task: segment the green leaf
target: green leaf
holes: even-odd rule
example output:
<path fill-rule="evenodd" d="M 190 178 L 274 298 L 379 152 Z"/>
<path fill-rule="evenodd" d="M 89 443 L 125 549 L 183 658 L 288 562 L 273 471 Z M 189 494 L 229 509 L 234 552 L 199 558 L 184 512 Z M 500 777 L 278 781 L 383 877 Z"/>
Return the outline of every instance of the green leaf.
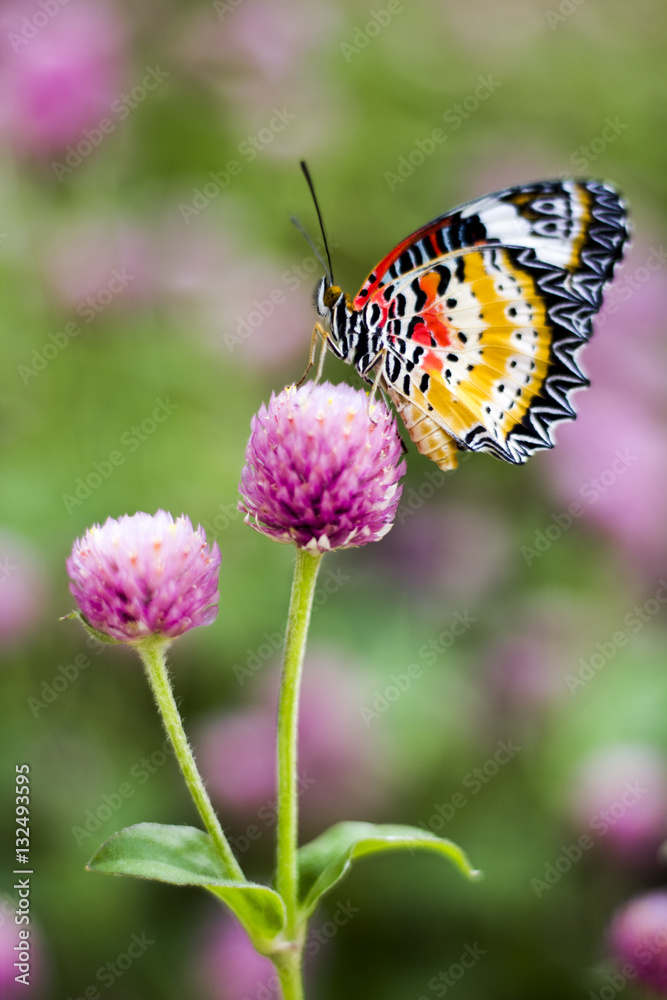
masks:
<path fill-rule="evenodd" d="M 308 917 L 314 911 L 321 896 L 336 884 L 346 873 L 355 859 L 380 852 L 400 850 L 425 850 L 434 852 L 449 859 L 470 879 L 478 878 L 481 873 L 472 868 L 466 855 L 456 844 L 428 833 L 420 828 L 398 825 L 378 825 L 360 822 L 347 822 L 335 825 L 299 851 L 300 889 L 300 903 L 303 917 Z"/>
<path fill-rule="evenodd" d="M 283 901 L 279 894 L 267 886 L 231 878 L 209 835 L 195 827 L 142 823 L 124 829 L 110 837 L 102 846 L 87 865 L 88 870 L 107 874 L 128 875 L 176 884 L 201 886 L 215 894 L 232 909 L 249 934 L 258 949 L 266 953 L 271 951 L 271 942 L 283 929 L 285 922 L 285 910 Z"/>
<path fill-rule="evenodd" d="M 109 644 L 118 644 L 120 641 L 103 632 L 96 630 L 87 620 L 79 610 L 74 610 L 67 615 L 60 618 L 61 621 L 78 620 L 91 637 L 100 643 Z"/>

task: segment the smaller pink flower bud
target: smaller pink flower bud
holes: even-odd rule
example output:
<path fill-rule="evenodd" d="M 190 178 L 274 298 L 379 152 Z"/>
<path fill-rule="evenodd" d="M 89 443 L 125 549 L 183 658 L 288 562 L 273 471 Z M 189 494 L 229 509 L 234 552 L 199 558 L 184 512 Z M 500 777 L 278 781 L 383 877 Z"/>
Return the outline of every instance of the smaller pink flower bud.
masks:
<path fill-rule="evenodd" d="M 217 592 L 220 558 L 217 542 L 208 549 L 204 530 L 200 526 L 196 531 L 187 517 L 183 515 L 174 520 L 171 514 L 159 510 L 154 516 L 142 512 L 117 519 L 109 518 L 102 527 L 95 525 L 75 542 L 67 567 L 71 582 L 70 588 L 88 625 L 116 641 L 134 643 L 152 635 L 161 635 L 170 640 L 196 626 L 212 624 L 217 615 Z"/>

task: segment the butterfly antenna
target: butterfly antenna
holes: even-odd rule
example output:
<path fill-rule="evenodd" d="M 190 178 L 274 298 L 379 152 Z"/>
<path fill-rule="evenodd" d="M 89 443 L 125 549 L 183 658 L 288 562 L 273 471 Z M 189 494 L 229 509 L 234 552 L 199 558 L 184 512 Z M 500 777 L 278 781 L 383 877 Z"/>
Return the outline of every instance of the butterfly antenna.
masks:
<path fill-rule="evenodd" d="M 311 176 L 307 166 L 306 162 L 302 160 L 300 166 L 307 183 L 315 206 L 327 259 L 328 263 L 328 268 L 325 266 L 324 268 L 329 278 L 331 284 L 333 284 L 333 270 L 329 248 L 321 212 Z"/>
<path fill-rule="evenodd" d="M 318 249 L 305 229 L 298 220 L 294 216 L 290 216 L 290 221 L 304 237 L 327 275 L 330 284 L 333 284 L 332 276 L 329 268 L 322 257 Z"/>

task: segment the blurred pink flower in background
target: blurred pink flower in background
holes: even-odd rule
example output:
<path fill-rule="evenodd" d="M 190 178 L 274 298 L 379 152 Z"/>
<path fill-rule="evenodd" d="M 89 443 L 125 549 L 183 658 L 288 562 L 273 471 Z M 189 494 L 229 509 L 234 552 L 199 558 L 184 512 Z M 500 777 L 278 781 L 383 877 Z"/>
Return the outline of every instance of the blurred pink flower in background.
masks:
<path fill-rule="evenodd" d="M 289 367 L 301 359 L 305 370 L 314 320 L 311 294 L 320 274 L 320 267 L 304 241 L 303 254 L 295 261 L 284 260 L 282 267 L 266 253 L 260 257 L 245 247 L 242 232 L 245 226 L 242 218 L 233 219 L 216 228 L 215 221 L 198 218 L 187 224 L 165 226 L 159 264 L 163 303 L 176 322 L 198 329 L 201 336 L 215 346 L 225 361 L 275 372 L 276 367 Z"/>
<path fill-rule="evenodd" d="M 0 130 L 19 154 L 47 157 L 84 138 L 83 129 L 97 127 L 102 119 L 110 114 L 112 102 L 120 95 L 123 70 L 124 31 L 120 21 L 118 8 L 99 0 L 71 0 L 49 14 L 41 7 L 15 2 L 5 6 L 0 16 L 2 31 L 5 36 L 5 57 L 0 68 Z"/>
<path fill-rule="evenodd" d="M 636 897 L 616 912 L 608 932 L 608 942 L 613 957 L 621 968 L 629 965 L 632 971 L 625 973 L 628 978 L 633 978 L 633 970 L 638 979 L 662 995 L 667 995 L 667 891 L 657 890 Z"/>
<path fill-rule="evenodd" d="M 47 609 L 47 575 L 39 554 L 28 540 L 7 528 L 0 528 L 0 644 L 7 645 L 19 641 L 34 630 L 35 624 L 44 619 Z"/>
<path fill-rule="evenodd" d="M 209 69 L 217 68 L 222 89 L 254 91 L 258 98 L 269 95 L 295 75 L 309 55 L 314 55 L 338 18 L 335 7 L 328 2 L 320 3 L 315 10 L 306 0 L 289 0 L 279 8 L 269 0 L 245 0 L 241 3 L 231 0 L 213 0 L 214 17 L 207 10 L 202 17 L 192 21 L 185 42 L 185 54 L 195 68 L 208 65 Z"/>
<path fill-rule="evenodd" d="M 570 811 L 576 827 L 592 835 L 604 849 L 622 860 L 650 867 L 655 864 L 657 850 L 667 835 L 667 758 L 663 752 L 650 745 L 630 744 L 613 744 L 598 749 L 582 760 L 573 776 L 570 791 Z"/>
<path fill-rule="evenodd" d="M 341 14 L 332 3 L 322 2 L 314 6 L 306 0 L 287 0 L 278 7 L 269 0 L 245 0 L 241 3 L 227 0 L 215 0 L 212 4 L 185 24 L 179 36 L 175 54 L 191 72 L 202 78 L 224 100 L 226 118 L 231 114 L 239 117 L 239 129 L 247 130 L 251 138 L 259 133 L 258 151 L 263 155 L 298 159 L 328 140 L 345 123 L 338 93 L 330 87 L 321 69 L 320 51 L 337 29 Z M 243 166 L 253 160 L 257 152 L 245 154 L 241 146 L 239 160 Z M 238 131 L 241 142 L 247 139 L 243 131 Z M 284 113 L 282 117 L 275 118 L 275 111 Z"/>
<path fill-rule="evenodd" d="M 565 595 L 545 591 L 539 598 L 523 604 L 520 622 L 503 620 L 484 658 L 486 662 L 486 681 L 491 693 L 488 704 L 503 711 L 520 712 L 529 723 L 541 720 L 535 713 L 571 696 L 566 681 L 566 674 L 572 671 L 574 652 L 578 647 L 578 638 L 584 626 L 584 619 L 581 613 Z"/>
<path fill-rule="evenodd" d="M 499 5 L 492 0 L 468 0 L 467 4 L 434 4 L 435 11 L 446 21 L 447 36 L 476 54 L 485 50 L 507 53 L 508 58 L 517 59 L 517 51 L 534 42 L 537 36 L 550 31 L 542 11 L 528 0 L 515 0 Z"/>
<path fill-rule="evenodd" d="M 617 541 L 634 564 L 651 575 L 663 572 L 667 549 L 667 522 L 664 517 L 665 491 L 667 484 L 667 411 L 662 374 L 667 358 L 664 330 L 667 311 L 667 282 L 661 248 L 635 248 L 607 291 L 603 311 L 594 323 L 594 337 L 582 352 L 582 363 L 593 385 L 575 396 L 576 421 L 563 423 L 557 430 L 557 445 L 552 453 L 535 457 L 533 469 L 548 482 L 564 511 L 573 502 L 581 504 L 581 517 L 591 521 Z"/>
<path fill-rule="evenodd" d="M 203 940 L 198 944 L 193 964 L 193 976 L 202 992 L 202 1000 L 253 1000 L 260 997 L 264 1000 L 278 1000 L 281 995 L 277 974 L 271 961 L 256 952 L 247 935 L 237 920 L 221 911 L 204 930 L 201 936 Z"/>
<path fill-rule="evenodd" d="M 594 386 L 599 383 L 625 393 L 667 417 L 667 399 L 664 389 L 664 372 L 667 361 L 667 341 L 665 337 L 667 310 L 667 255 L 658 236 L 652 244 L 641 243 L 631 246 L 624 263 L 617 271 L 612 282 L 605 291 L 603 308 L 594 322 L 594 336 L 582 354 L 585 368 Z"/>
<path fill-rule="evenodd" d="M 133 220 L 121 217 L 105 218 L 88 215 L 85 219 L 76 220 L 55 228 L 43 238 L 42 265 L 49 287 L 62 307 L 83 317 L 96 316 L 112 305 L 114 310 L 142 306 L 153 300 L 156 289 L 154 250 L 149 233 Z"/>
<path fill-rule="evenodd" d="M 210 793 L 216 801 L 240 813 L 248 812 L 275 796 L 275 776 L 274 759 L 275 721 L 267 710 L 254 707 L 218 717 L 206 723 L 195 737 L 199 763 Z"/>
<path fill-rule="evenodd" d="M 395 522 L 396 529 L 387 536 L 375 558 L 405 582 L 406 590 L 421 604 L 425 599 L 441 606 L 443 598 L 474 602 L 503 582 L 511 562 L 511 531 L 497 510 L 480 504 L 454 501 L 441 505 L 431 498 L 441 489 L 445 494 L 447 479 L 444 474 L 434 466 L 424 470 L 424 479 L 405 483 Z"/>
<path fill-rule="evenodd" d="M 664 514 L 665 490 L 667 483 L 667 428 L 663 419 L 629 394 L 625 397 L 598 384 L 578 399 L 579 415 L 575 423 L 559 428 L 558 444 L 550 461 L 539 460 L 564 511 L 571 503 L 579 503 L 579 515 L 590 520 L 621 544 L 634 563 L 654 572 L 662 572 L 667 545 L 667 525 Z"/>
<path fill-rule="evenodd" d="M 525 137 L 525 142 L 517 147 L 513 142 L 513 152 L 508 155 L 498 154 L 497 137 L 491 133 L 485 137 L 481 136 L 479 141 L 488 143 L 488 155 L 478 155 L 473 163 L 461 177 L 462 188 L 457 203 L 475 199 L 502 189 L 526 183 L 558 177 L 564 169 L 564 163 L 547 149 L 536 146 L 533 137 Z M 522 142 L 521 137 L 517 137 L 518 144 Z"/>
<path fill-rule="evenodd" d="M 371 819 L 388 798 L 391 763 L 385 747 L 379 747 L 376 736 L 364 727 L 359 711 L 366 692 L 358 677 L 358 669 L 338 652 L 326 649 L 315 650 L 306 656 L 299 723 L 299 773 L 301 780 L 300 807 L 303 826 L 310 831 L 338 820 L 347 813 L 358 819 Z M 256 688 L 257 698 L 253 707 L 211 719 L 202 724 L 194 740 L 201 769 L 212 797 L 224 810 L 232 809 L 243 822 L 250 820 L 262 832 L 275 826 L 275 759 L 276 705 L 279 669 L 274 660 L 266 666 Z"/>

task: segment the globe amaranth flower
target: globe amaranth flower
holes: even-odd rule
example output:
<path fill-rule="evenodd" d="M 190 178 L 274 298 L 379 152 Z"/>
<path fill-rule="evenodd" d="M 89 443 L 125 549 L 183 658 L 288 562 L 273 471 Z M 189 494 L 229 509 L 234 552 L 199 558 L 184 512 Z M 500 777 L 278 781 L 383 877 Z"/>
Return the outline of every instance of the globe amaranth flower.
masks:
<path fill-rule="evenodd" d="M 667 890 L 656 890 L 633 899 L 616 913 L 608 933 L 609 944 L 614 958 L 622 968 L 627 978 L 637 978 L 662 995 L 667 995 Z"/>
<path fill-rule="evenodd" d="M 174 520 L 171 514 L 159 510 L 154 516 L 142 512 L 117 519 L 109 518 L 103 526 L 95 525 L 76 541 L 67 563 L 71 590 L 87 623 L 98 631 L 118 641 L 134 643 L 152 635 L 161 635 L 170 640 L 195 626 L 212 624 L 217 615 L 217 592 L 220 558 L 217 542 L 207 548 L 205 532 L 199 527 L 196 531 L 187 517 L 183 515 Z"/>
<path fill-rule="evenodd" d="M 401 494 L 399 480 L 405 471 L 405 463 L 400 460 L 402 447 L 393 418 L 382 401 L 370 404 L 365 392 L 343 385 L 310 383 L 298 388 L 291 386 L 276 396 L 253 417 L 242 476 L 240 509 L 246 512 L 245 523 L 279 541 L 291 543 L 315 553 L 377 541 L 390 531 Z"/>

